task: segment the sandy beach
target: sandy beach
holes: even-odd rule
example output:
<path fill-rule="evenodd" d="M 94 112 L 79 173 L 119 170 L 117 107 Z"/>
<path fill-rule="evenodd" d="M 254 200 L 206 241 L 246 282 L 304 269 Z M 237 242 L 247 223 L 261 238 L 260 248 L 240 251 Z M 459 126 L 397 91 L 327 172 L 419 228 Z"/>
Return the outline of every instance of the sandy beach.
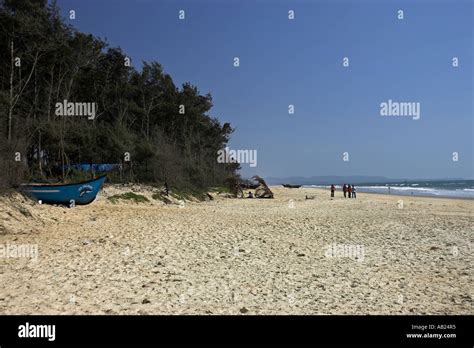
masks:
<path fill-rule="evenodd" d="M 359 193 L 357 199 L 343 199 L 340 190 L 332 201 L 327 190 L 272 187 L 276 199 L 231 199 L 216 194 L 213 201 L 166 204 L 150 198 L 150 203 L 111 202 L 106 198 L 121 190 L 108 185 L 91 205 L 68 208 L 35 204 L 22 198 L 0 198 L 0 245 L 37 245 L 38 257 L 0 257 L 0 313 L 5 314 L 401 314 L 473 314 L 472 254 L 474 201 L 467 200 L 398 196 Z"/>

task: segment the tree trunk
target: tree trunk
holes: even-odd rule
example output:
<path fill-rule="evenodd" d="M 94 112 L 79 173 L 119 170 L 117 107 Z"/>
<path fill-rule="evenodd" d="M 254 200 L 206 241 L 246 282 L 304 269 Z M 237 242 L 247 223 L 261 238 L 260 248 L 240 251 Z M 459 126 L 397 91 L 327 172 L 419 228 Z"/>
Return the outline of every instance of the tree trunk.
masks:
<path fill-rule="evenodd" d="M 9 143 L 11 142 L 12 132 L 12 116 L 14 103 L 13 100 L 13 83 L 14 63 L 14 59 L 13 55 L 14 51 L 13 44 L 13 39 L 11 42 L 11 61 L 10 82 L 10 99 L 9 104 L 8 125 L 8 130 L 7 139 Z"/>
<path fill-rule="evenodd" d="M 13 97 L 13 82 L 14 62 L 14 58 L 13 54 L 14 52 L 13 45 L 13 41 L 11 41 L 11 62 L 10 83 L 10 101 L 9 105 L 8 126 L 8 130 L 7 139 L 9 143 L 11 143 L 12 133 L 12 125 L 13 111 L 15 106 L 19 100 L 25 89 L 29 83 L 34 72 L 39 58 L 39 52 L 36 53 L 32 67 L 27 79 L 26 80 L 22 87 L 20 78 L 19 90 L 17 94 Z M 21 68 L 20 71 L 21 73 Z"/>
<path fill-rule="evenodd" d="M 50 87 L 48 96 L 47 113 L 47 119 L 48 123 L 50 122 L 51 112 L 51 103 L 53 90 L 54 74 L 54 64 L 51 68 L 50 77 L 51 75 L 50 82 Z"/>
<path fill-rule="evenodd" d="M 43 174 L 42 163 L 43 159 L 42 157 L 41 140 L 41 131 L 39 131 L 38 146 L 38 162 L 40 177 L 43 178 Z"/>

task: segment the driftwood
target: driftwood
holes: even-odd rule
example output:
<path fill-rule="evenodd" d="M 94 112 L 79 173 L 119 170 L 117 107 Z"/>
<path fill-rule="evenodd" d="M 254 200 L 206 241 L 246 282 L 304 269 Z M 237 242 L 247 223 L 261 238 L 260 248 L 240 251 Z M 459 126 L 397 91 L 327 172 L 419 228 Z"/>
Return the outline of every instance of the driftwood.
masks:
<path fill-rule="evenodd" d="M 232 195 L 237 198 L 243 198 L 244 196 L 243 190 L 248 189 L 255 189 L 255 198 L 274 198 L 273 193 L 269 188 L 262 177 L 256 176 L 252 177 L 253 182 L 247 180 L 243 180 L 236 176 L 225 179 L 225 183 L 229 190 Z"/>
<path fill-rule="evenodd" d="M 254 189 L 254 190 L 258 188 L 259 186 L 259 184 L 252 183 L 248 180 L 243 181 L 240 186 L 243 189 Z"/>
<path fill-rule="evenodd" d="M 263 178 L 259 177 L 257 175 L 251 178 L 259 184 L 255 192 L 255 197 L 258 198 L 274 198 L 273 192 L 270 190 Z"/>

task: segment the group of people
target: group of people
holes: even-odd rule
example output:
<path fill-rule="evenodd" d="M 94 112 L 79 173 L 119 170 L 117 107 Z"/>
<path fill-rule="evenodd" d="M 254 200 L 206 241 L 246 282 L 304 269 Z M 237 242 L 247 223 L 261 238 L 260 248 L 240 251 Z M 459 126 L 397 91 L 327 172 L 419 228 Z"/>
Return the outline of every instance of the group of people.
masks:
<path fill-rule="evenodd" d="M 354 186 L 355 185 L 345 184 L 344 184 L 342 188 L 344 196 L 344 198 L 356 198 L 356 190 Z M 331 186 L 331 197 L 334 197 L 334 193 L 336 189 L 335 185 L 333 183 Z"/>

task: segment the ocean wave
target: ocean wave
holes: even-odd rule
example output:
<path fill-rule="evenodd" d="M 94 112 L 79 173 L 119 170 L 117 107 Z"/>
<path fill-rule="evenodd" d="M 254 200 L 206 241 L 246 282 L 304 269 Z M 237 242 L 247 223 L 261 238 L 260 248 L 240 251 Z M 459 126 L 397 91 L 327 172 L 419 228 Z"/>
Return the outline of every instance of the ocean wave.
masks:
<path fill-rule="evenodd" d="M 470 198 L 474 198 L 474 188 L 457 188 L 455 189 L 427 187 L 400 186 L 396 186 L 392 184 L 382 184 L 378 185 L 368 185 L 360 186 L 354 185 L 358 192 L 377 193 L 386 194 L 390 193 L 394 194 L 403 195 L 428 196 Z M 330 185 L 304 185 L 304 187 L 317 188 L 329 189 Z M 337 190 L 341 192 L 341 186 L 336 185 Z"/>
<path fill-rule="evenodd" d="M 415 195 L 428 196 L 440 196 L 453 197 L 470 198 L 474 198 L 474 189 L 451 190 L 445 189 L 434 188 L 420 187 L 393 187 L 392 185 L 390 192 L 393 194 L 409 195 L 411 194 Z M 388 188 L 384 187 L 376 186 L 359 186 L 359 192 L 368 191 L 366 192 L 383 193 L 388 193 Z"/>
<path fill-rule="evenodd" d="M 391 188 L 396 191 L 396 190 L 407 191 L 435 191 L 437 190 L 432 188 L 418 187 L 399 187 L 395 188 Z"/>
<path fill-rule="evenodd" d="M 388 191 L 389 187 L 391 191 L 435 191 L 437 190 L 432 188 L 418 187 L 400 187 L 388 186 L 390 187 L 382 186 L 355 186 L 361 189 L 368 189 L 379 190 Z"/>

